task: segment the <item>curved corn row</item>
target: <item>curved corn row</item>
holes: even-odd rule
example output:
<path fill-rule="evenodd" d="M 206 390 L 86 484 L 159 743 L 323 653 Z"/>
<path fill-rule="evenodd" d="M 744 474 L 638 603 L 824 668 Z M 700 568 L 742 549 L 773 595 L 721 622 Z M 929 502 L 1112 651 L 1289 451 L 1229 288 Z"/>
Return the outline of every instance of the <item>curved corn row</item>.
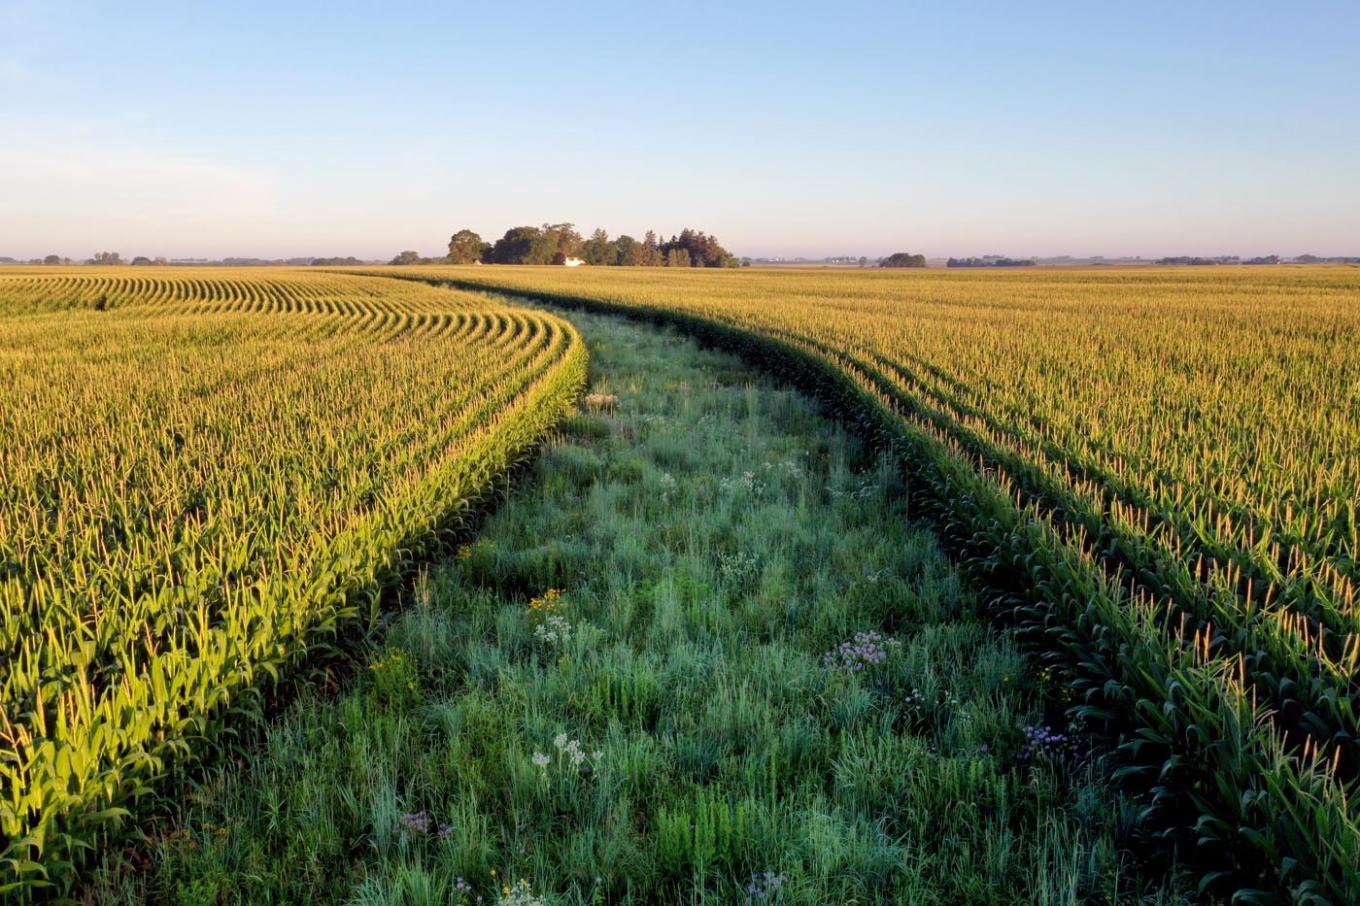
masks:
<path fill-rule="evenodd" d="M 1149 791 L 1151 824 L 1201 852 L 1212 883 L 1251 899 L 1263 890 L 1321 903 L 1360 899 L 1360 552 L 1360 276 L 1354 269 L 1300 268 L 939 274 L 557 270 L 501 269 L 409 269 L 404 276 L 593 305 L 669 321 L 770 361 L 903 453 L 916 472 L 922 498 L 1037 651 L 1064 667 L 1084 717 L 1107 729 L 1125 762 L 1125 775 Z"/>
<path fill-rule="evenodd" d="M 47 883 L 66 890 L 85 851 L 112 838 L 133 803 L 172 767 L 193 757 L 229 728 L 235 712 L 256 708 L 258 692 L 343 628 L 369 615 L 382 589 L 462 517 L 567 409 L 585 380 L 585 346 L 565 320 L 458 293 L 395 281 L 309 272 L 192 271 L 184 274 L 85 271 L 0 276 L 0 823 L 5 871 L 0 890 L 18 898 Z"/>

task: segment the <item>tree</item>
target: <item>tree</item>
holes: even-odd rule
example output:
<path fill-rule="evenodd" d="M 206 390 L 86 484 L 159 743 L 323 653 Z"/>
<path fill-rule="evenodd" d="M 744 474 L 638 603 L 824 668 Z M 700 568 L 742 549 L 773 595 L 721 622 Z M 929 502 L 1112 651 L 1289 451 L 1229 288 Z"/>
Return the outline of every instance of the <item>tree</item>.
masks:
<path fill-rule="evenodd" d="M 691 267 L 692 263 L 689 251 L 682 247 L 672 247 L 666 253 L 666 257 L 665 262 L 667 267 Z"/>
<path fill-rule="evenodd" d="M 58 265 L 62 263 L 61 257 L 54 254 L 46 256 L 43 260 L 43 264 L 48 265 Z"/>
<path fill-rule="evenodd" d="M 415 250 L 404 250 L 392 259 L 390 264 L 395 265 L 412 265 L 421 263 L 421 256 Z"/>
<path fill-rule="evenodd" d="M 610 241 L 607 232 L 602 229 L 596 229 L 588 240 L 584 242 L 581 251 L 581 256 L 588 265 L 601 266 L 612 265 L 616 263 L 618 252 L 616 244 Z"/>
<path fill-rule="evenodd" d="M 532 261 L 537 246 L 541 243 L 541 232 L 537 227 L 523 226 L 510 228 L 493 246 L 489 254 L 490 262 L 503 264 L 549 263 L 546 261 Z"/>
<path fill-rule="evenodd" d="M 467 229 L 461 229 L 451 237 L 448 246 L 448 259 L 451 264 L 470 264 L 482 259 L 490 247 L 477 233 Z"/>
<path fill-rule="evenodd" d="M 565 258 L 578 256 L 582 249 L 584 243 L 582 238 L 571 223 L 548 224 L 544 223 L 541 230 L 541 238 L 536 249 L 535 260 L 529 263 L 550 263 L 556 255 L 560 254 Z"/>
<path fill-rule="evenodd" d="M 928 265 L 924 254 L 913 254 L 900 251 L 880 260 L 879 267 L 888 268 L 924 268 Z"/>
<path fill-rule="evenodd" d="M 88 262 L 97 265 L 121 265 L 123 262 L 118 252 L 99 252 Z"/>
<path fill-rule="evenodd" d="M 660 266 L 665 263 L 664 258 L 660 250 L 655 232 L 649 229 L 645 235 L 641 262 L 642 266 Z"/>
<path fill-rule="evenodd" d="M 619 236 L 615 243 L 616 251 L 615 264 L 622 266 L 642 266 L 644 257 L 644 246 L 632 237 L 625 234 Z"/>
<path fill-rule="evenodd" d="M 675 250 L 685 250 L 690 266 L 707 267 L 736 266 L 735 260 L 720 244 L 715 237 L 707 235 L 701 231 L 685 228 L 678 237 L 673 236 L 671 240 L 660 247 L 669 264 L 671 257 L 670 253 Z"/>
<path fill-rule="evenodd" d="M 862 268 L 867 266 L 868 260 L 867 256 L 860 256 L 858 259 L 858 266 Z"/>
<path fill-rule="evenodd" d="M 131 263 L 134 266 L 150 266 L 153 262 L 148 256 L 135 256 Z"/>

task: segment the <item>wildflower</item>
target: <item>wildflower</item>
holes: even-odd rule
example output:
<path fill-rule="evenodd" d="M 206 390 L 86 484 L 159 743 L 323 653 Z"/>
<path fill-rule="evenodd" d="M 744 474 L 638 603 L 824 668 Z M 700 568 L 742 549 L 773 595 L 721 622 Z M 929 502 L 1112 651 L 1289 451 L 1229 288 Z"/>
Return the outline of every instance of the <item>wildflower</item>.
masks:
<path fill-rule="evenodd" d="M 561 589 L 549 588 L 540 596 L 532 598 L 527 606 L 532 615 L 543 616 L 560 611 L 567 607 L 567 602 L 564 597 Z"/>
<path fill-rule="evenodd" d="M 596 750 L 588 756 L 579 740 L 570 738 L 567 733 L 560 733 L 554 739 L 554 745 L 559 755 L 559 764 L 563 766 L 569 766 L 579 774 L 584 769 L 588 769 L 595 766 L 587 765 L 587 761 L 599 762 L 604 756 L 603 750 Z M 535 752 L 533 762 L 545 771 L 550 761 L 550 757 L 545 753 Z"/>
<path fill-rule="evenodd" d="M 889 649 L 899 647 L 901 643 L 895 639 L 871 630 L 857 633 L 852 639 L 823 654 L 822 664 L 825 669 L 849 672 L 856 672 L 884 663 L 887 659 Z"/>
<path fill-rule="evenodd" d="M 569 643 L 572 635 L 573 627 L 571 623 L 562 616 L 551 614 L 544 618 L 542 623 L 535 627 L 534 636 L 540 641 L 549 646 L 565 645 Z"/>
<path fill-rule="evenodd" d="M 1021 763 L 1028 763 L 1040 760 L 1059 760 L 1076 755 L 1076 742 L 1066 734 L 1054 731 L 1051 726 L 1046 725 L 1039 727 L 1026 725 L 1022 730 L 1026 740 L 1016 757 Z"/>
<path fill-rule="evenodd" d="M 741 476 L 734 478 L 725 478 L 720 481 L 721 489 L 729 493 L 744 493 L 752 495 L 760 495 L 765 489 L 764 483 L 758 480 L 754 472 L 746 470 Z"/>
<path fill-rule="evenodd" d="M 546 906 L 546 898 L 533 894 L 529 881 L 521 879 L 513 885 L 503 884 L 501 888 L 501 896 L 497 901 L 497 906 Z"/>
<path fill-rule="evenodd" d="M 777 874 L 771 870 L 758 874 L 753 874 L 751 881 L 746 885 L 747 903 L 759 900 L 766 900 L 773 896 L 789 879 L 787 874 L 781 873 Z"/>
<path fill-rule="evenodd" d="M 429 816 L 423 811 L 417 812 L 405 812 L 400 815 L 400 822 L 404 830 L 414 833 L 424 834 L 428 832 L 429 826 Z"/>

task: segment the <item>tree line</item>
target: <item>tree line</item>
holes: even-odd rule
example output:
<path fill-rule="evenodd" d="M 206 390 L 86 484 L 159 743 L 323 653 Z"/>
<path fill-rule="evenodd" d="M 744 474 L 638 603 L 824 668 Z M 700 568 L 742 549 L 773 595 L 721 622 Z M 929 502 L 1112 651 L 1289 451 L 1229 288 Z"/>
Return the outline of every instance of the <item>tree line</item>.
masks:
<path fill-rule="evenodd" d="M 1035 266 L 1038 262 L 1034 259 L 1020 259 L 998 256 L 985 256 L 983 257 L 948 258 L 946 264 L 950 268 L 981 267 L 1022 267 Z"/>
<path fill-rule="evenodd" d="M 586 239 L 569 223 L 545 224 L 539 227 L 527 226 L 513 227 L 495 242 L 487 242 L 471 229 L 461 229 L 450 237 L 447 256 L 441 259 L 423 258 L 413 251 L 403 251 L 390 261 L 397 265 L 430 263 L 563 265 L 575 259 L 592 266 L 686 267 L 740 267 L 742 262 L 726 250 L 715 237 L 700 230 L 686 228 L 668 240 L 661 240 L 654 231 L 647 231 L 641 240 L 625 234 L 612 239 L 604 229 L 597 229 Z"/>
<path fill-rule="evenodd" d="M 898 252 L 878 260 L 878 266 L 884 268 L 927 268 L 927 260 L 924 254 L 913 254 L 905 252 Z M 861 266 L 863 266 L 864 259 L 860 258 Z"/>
<path fill-rule="evenodd" d="M 21 262 L 12 258 L 0 258 L 0 264 L 25 263 L 32 265 L 69 265 L 78 264 L 105 266 L 168 266 L 172 265 L 223 266 L 235 267 L 244 266 L 350 266 L 379 263 L 375 261 L 366 261 L 353 256 L 333 257 L 309 257 L 282 259 L 273 259 L 230 257 L 218 260 L 198 259 L 178 259 L 173 262 L 162 256 L 151 257 L 138 255 L 128 262 L 117 252 L 102 251 L 94 254 L 91 258 L 78 262 L 70 258 L 54 254 Z"/>

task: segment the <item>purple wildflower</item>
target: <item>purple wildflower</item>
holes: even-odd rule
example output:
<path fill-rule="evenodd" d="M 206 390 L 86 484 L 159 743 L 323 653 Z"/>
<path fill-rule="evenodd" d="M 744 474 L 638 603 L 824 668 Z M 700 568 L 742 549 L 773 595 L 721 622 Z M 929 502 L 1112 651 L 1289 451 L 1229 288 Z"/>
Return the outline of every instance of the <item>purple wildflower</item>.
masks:
<path fill-rule="evenodd" d="M 769 871 L 758 874 L 753 874 L 751 880 L 746 886 L 747 902 L 769 900 L 789 879 L 787 874 Z"/>
<path fill-rule="evenodd" d="M 888 650 L 901 644 L 898 640 L 883 635 L 876 631 L 871 630 L 856 633 L 852 639 L 844 642 L 824 654 L 821 662 L 825 669 L 849 672 L 857 672 L 869 667 L 880 665 L 887 660 Z"/>
<path fill-rule="evenodd" d="M 424 834 L 428 833 L 429 827 L 429 816 L 423 811 L 417 812 L 405 812 L 401 814 L 400 821 L 403 829 L 415 833 Z"/>

